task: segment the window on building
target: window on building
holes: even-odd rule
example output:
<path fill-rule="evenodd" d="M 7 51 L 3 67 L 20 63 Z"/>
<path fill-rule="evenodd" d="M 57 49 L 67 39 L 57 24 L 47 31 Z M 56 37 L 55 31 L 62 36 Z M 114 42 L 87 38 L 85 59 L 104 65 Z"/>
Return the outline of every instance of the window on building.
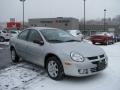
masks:
<path fill-rule="evenodd" d="M 35 27 L 38 25 L 34 24 Z"/>
<path fill-rule="evenodd" d="M 66 26 L 68 26 L 67 22 L 65 25 Z"/>
<path fill-rule="evenodd" d="M 56 23 L 58 23 L 58 20 L 56 20 Z"/>

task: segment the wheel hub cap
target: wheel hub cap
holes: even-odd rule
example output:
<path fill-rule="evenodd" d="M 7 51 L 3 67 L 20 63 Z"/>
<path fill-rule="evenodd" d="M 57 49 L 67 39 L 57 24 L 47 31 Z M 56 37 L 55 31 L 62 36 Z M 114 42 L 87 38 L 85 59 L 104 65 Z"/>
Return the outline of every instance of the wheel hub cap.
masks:
<path fill-rule="evenodd" d="M 12 55 L 12 60 L 15 60 L 15 51 L 12 50 L 11 55 L 12 53 L 11 57 Z"/>
<path fill-rule="evenodd" d="M 58 66 L 56 62 L 54 61 L 49 61 L 48 66 L 48 73 L 49 73 L 51 77 L 57 77 L 58 73 Z"/>

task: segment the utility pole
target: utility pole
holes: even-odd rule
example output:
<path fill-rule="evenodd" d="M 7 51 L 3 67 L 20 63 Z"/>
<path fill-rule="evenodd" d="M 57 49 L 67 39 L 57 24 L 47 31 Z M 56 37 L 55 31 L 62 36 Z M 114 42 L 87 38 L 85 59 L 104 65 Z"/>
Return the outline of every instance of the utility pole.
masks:
<path fill-rule="evenodd" d="M 24 28 L 24 2 L 27 0 L 19 0 L 22 2 L 23 8 L 23 30 Z"/>
<path fill-rule="evenodd" d="M 104 33 L 106 29 L 106 11 L 108 10 L 104 9 Z"/>
<path fill-rule="evenodd" d="M 85 11 L 86 9 L 85 4 L 86 6 L 85 1 L 87 0 L 83 0 L 84 2 L 84 33 L 85 35 L 86 25 L 86 12 Z"/>

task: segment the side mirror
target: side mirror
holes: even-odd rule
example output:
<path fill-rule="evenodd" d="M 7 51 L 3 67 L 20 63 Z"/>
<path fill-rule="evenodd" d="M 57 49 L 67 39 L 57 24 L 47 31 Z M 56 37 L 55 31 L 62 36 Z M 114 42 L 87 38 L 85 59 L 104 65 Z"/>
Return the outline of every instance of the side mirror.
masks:
<path fill-rule="evenodd" d="M 44 45 L 44 42 L 41 40 L 42 41 L 38 40 L 34 40 L 33 43 L 40 44 L 40 45 Z"/>

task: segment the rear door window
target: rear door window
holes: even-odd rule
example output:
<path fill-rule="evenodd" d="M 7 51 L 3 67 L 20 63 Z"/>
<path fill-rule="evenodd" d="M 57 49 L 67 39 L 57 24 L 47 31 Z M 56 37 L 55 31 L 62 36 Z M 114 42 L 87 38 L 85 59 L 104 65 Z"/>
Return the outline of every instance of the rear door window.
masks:
<path fill-rule="evenodd" d="M 10 33 L 14 34 L 18 33 L 15 31 L 10 31 Z"/>
<path fill-rule="evenodd" d="M 25 30 L 18 35 L 18 39 L 25 40 L 27 40 L 27 35 L 28 37 L 29 30 Z"/>

